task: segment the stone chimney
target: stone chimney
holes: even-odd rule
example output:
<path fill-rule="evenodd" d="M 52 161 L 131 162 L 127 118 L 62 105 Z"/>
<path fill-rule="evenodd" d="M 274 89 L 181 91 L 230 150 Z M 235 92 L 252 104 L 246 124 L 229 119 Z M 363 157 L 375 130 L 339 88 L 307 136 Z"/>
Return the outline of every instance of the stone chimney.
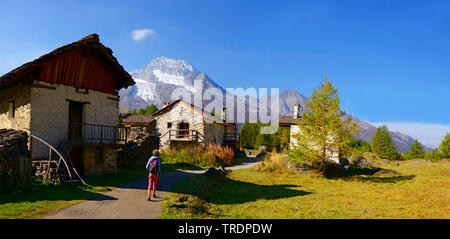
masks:
<path fill-rule="evenodd" d="M 300 116 L 300 111 L 301 107 L 300 104 L 294 104 L 294 116 L 293 114 L 294 119 L 298 119 Z"/>
<path fill-rule="evenodd" d="M 227 118 L 226 119 L 227 115 L 226 112 L 227 114 L 227 109 L 225 108 L 223 108 L 221 113 L 221 117 L 224 122 L 226 122 Z"/>
<path fill-rule="evenodd" d="M 164 101 L 162 104 L 162 108 L 168 107 L 167 106 L 171 103 L 169 101 Z"/>

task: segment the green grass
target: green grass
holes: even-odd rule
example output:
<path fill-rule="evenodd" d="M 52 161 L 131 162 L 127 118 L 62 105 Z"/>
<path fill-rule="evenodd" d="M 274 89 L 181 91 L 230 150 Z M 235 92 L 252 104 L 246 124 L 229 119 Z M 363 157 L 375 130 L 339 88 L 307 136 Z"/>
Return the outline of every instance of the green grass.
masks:
<path fill-rule="evenodd" d="M 329 179 L 315 173 L 307 174 L 286 173 L 282 174 L 259 172 L 254 168 L 234 171 L 226 177 L 216 180 L 209 179 L 203 175 L 195 176 L 185 180 L 176 185 L 175 193 L 171 193 L 165 202 L 161 218 L 446 218 L 450 218 L 450 162 L 445 161 L 415 165 L 410 161 L 400 161 L 400 166 L 382 163 L 381 168 L 393 169 L 403 174 L 397 175 L 371 176 L 357 173 L 352 176 L 343 178 Z"/>
<path fill-rule="evenodd" d="M 117 173 L 108 175 L 82 177 L 88 185 L 86 186 L 79 184 L 72 187 L 68 184 L 62 184 L 56 183 L 54 186 L 51 182 L 36 181 L 34 185 L 29 187 L 29 192 L 22 194 L 0 194 L 0 219 L 29 218 L 38 218 L 47 214 L 89 199 L 111 190 L 119 185 L 131 182 L 138 179 L 147 177 L 148 173 L 145 169 L 145 165 L 140 168 L 119 168 Z M 192 170 L 206 168 L 186 163 L 179 163 L 175 161 L 162 159 L 161 174 L 174 171 L 187 169 Z"/>
<path fill-rule="evenodd" d="M 147 177 L 148 173 L 143 166 L 142 168 L 120 168 L 117 173 L 107 175 L 82 177 L 88 185 L 86 186 L 79 184 L 72 186 L 68 184 L 61 184 L 57 183 L 54 185 L 50 182 L 44 182 L 40 180 L 36 181 L 34 185 L 28 187 L 29 191 L 24 194 L 4 194 L 0 195 L 0 219 L 25 218 L 38 218 L 50 213 L 72 205 L 92 198 L 113 189 L 118 186 L 138 179 Z M 167 164 L 163 163 L 161 173 L 166 173 L 181 169 L 198 169 L 198 167 L 192 165 L 175 163 Z"/>

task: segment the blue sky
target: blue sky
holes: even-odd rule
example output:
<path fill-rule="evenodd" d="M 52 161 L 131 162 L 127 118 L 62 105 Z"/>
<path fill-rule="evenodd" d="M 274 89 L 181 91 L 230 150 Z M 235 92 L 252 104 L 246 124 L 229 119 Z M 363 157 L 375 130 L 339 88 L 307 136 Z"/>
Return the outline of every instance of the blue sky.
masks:
<path fill-rule="evenodd" d="M 386 123 L 391 129 L 406 132 L 427 144 L 435 146 L 439 143 L 446 131 L 450 131 L 450 1 L 386 1 L 378 0 L 344 1 L 264 1 L 260 0 L 220 1 L 181 1 L 175 0 L 129 1 L 32 1 L 2 1 L 0 28 L 3 34 L 0 40 L 0 75 L 20 65 L 58 47 L 72 42 L 92 33 L 98 33 L 102 42 L 113 50 L 120 63 L 129 71 L 144 67 L 153 58 L 161 56 L 187 60 L 223 87 L 261 87 L 297 90 L 307 96 L 327 75 L 339 90 L 342 109 L 374 124 Z M 140 32 L 142 38 L 133 39 L 132 31 L 148 29 Z"/>

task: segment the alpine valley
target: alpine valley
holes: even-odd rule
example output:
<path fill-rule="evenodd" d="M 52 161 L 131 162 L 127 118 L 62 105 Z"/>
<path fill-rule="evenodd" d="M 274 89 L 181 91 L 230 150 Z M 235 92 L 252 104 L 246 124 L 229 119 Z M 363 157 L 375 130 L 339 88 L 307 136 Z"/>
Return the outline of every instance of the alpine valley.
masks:
<path fill-rule="evenodd" d="M 154 103 L 160 110 L 165 102 L 171 102 L 171 92 L 176 89 L 182 89 L 189 93 L 194 94 L 195 90 L 194 81 L 200 80 L 203 91 L 214 86 L 225 95 L 225 90 L 211 79 L 205 74 L 196 70 L 194 66 L 188 62 L 181 60 L 164 57 L 159 57 L 152 60 L 146 67 L 130 72 L 136 84 L 127 89 L 123 89 L 119 92 L 120 98 L 120 112 L 124 113 L 132 109 L 138 109 L 143 108 Z M 303 108 L 308 98 L 297 91 L 289 90 L 284 90 L 279 94 L 280 104 L 279 115 L 293 115 L 293 104 L 300 104 Z M 353 121 L 360 125 L 360 129 L 356 138 L 369 142 L 376 131 L 377 127 L 352 115 Z M 395 145 L 400 152 L 406 152 L 414 141 L 412 137 L 399 132 L 391 132 Z M 249 96 L 245 97 L 239 97 L 235 96 L 235 102 L 243 101 L 247 105 L 245 112 L 239 112 L 235 109 L 234 117 L 238 117 L 239 114 L 245 114 L 239 116 L 248 118 L 248 113 L 259 111 L 254 107 L 249 107 L 248 102 Z M 203 101 L 203 105 L 207 105 L 207 101 Z M 426 151 L 432 150 L 425 146 Z"/>

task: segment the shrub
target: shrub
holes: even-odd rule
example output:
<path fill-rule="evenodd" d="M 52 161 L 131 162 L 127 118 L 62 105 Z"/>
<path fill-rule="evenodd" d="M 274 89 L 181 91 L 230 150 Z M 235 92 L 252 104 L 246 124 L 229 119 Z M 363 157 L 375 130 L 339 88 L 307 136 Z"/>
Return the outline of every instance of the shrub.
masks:
<path fill-rule="evenodd" d="M 222 160 L 225 165 L 226 166 L 230 165 L 233 163 L 234 155 L 234 150 L 229 147 L 228 146 L 224 147 L 220 145 L 213 145 L 211 144 L 206 147 L 206 151 L 211 152 L 212 152 L 218 157 Z"/>
<path fill-rule="evenodd" d="M 242 160 L 242 153 L 235 154 L 232 148 L 228 147 L 229 146 L 224 147 L 220 145 L 209 145 L 207 146 L 189 147 L 174 149 L 166 149 L 161 152 L 161 158 L 163 162 L 171 164 L 180 163 L 184 163 L 193 165 L 201 167 L 210 167 L 229 166 L 234 164 Z"/>
<path fill-rule="evenodd" d="M 270 153 L 272 154 L 267 154 L 256 166 L 256 170 L 259 172 L 282 173 L 289 172 L 287 168 L 287 156 L 282 154 L 274 153 Z"/>

